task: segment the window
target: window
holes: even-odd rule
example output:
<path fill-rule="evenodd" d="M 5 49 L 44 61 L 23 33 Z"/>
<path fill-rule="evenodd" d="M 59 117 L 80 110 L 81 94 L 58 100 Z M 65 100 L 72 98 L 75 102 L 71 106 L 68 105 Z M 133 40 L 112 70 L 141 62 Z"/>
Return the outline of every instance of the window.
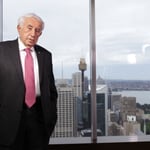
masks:
<path fill-rule="evenodd" d="M 105 113 L 106 125 L 105 123 L 107 140 L 112 141 L 134 141 L 147 140 L 149 137 L 149 117 L 150 84 L 150 75 L 149 68 L 150 58 L 149 51 L 150 47 L 149 20 L 149 8 L 150 2 L 147 0 L 142 1 L 138 0 L 128 0 L 124 1 L 114 0 L 96 0 L 96 37 L 97 59 L 97 86 L 103 87 L 105 84 L 107 87 L 107 92 L 102 92 L 106 94 L 108 99 L 104 101 L 108 101 L 107 110 Z M 103 142 L 103 138 L 99 136 L 98 141 Z M 100 118 L 100 112 L 98 115 Z"/>
<path fill-rule="evenodd" d="M 150 22 L 148 18 L 150 18 L 149 6 L 150 4 L 149 0 L 128 0 L 124 1 L 116 0 L 95 0 L 96 35 L 96 78 L 97 124 L 97 132 L 98 142 L 102 143 L 107 142 L 148 141 L 150 132 L 149 128 L 150 122 L 150 107 L 149 103 L 150 97 L 150 74 L 149 70 L 150 60 L 150 34 L 149 30 Z M 71 143 L 91 143 L 91 95 L 89 86 L 90 84 L 90 78 L 89 21 L 89 1 L 85 0 L 47 0 L 41 1 L 33 0 L 29 2 L 17 0 L 5 0 L 3 3 L 3 40 L 11 40 L 18 36 L 16 27 L 18 17 L 23 14 L 29 12 L 34 12 L 41 16 L 45 22 L 45 29 L 38 43 L 51 51 L 53 55 L 54 73 L 59 96 L 58 109 L 58 119 L 56 127 L 52 136 L 51 143 L 57 144 L 62 143 L 68 144 Z"/>

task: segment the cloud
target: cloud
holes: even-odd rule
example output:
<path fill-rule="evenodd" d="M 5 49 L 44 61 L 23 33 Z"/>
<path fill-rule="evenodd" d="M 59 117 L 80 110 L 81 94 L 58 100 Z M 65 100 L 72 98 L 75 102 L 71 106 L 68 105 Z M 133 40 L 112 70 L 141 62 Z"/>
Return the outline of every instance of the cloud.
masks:
<path fill-rule="evenodd" d="M 89 57 L 90 52 L 89 47 L 89 1 L 85 0 L 39 0 L 37 3 L 37 0 L 28 1 L 26 0 L 14 0 L 12 1 L 8 0 L 4 0 L 4 40 L 16 38 L 17 34 L 16 26 L 18 17 L 23 14 L 27 12 L 34 12 L 38 14 L 42 17 L 45 22 L 45 29 L 38 43 L 45 47 L 53 53 L 53 59 L 55 72 L 59 77 L 62 61 L 64 65 L 64 71 L 66 68 L 66 75 L 71 77 L 72 71 L 78 71 L 78 64 L 81 57 L 85 57 L 88 67 L 87 73 L 88 72 L 91 64 Z M 150 24 L 150 10 L 149 12 L 150 0 L 128 0 L 124 1 L 118 0 L 96 0 L 96 50 L 97 72 L 102 74 L 111 77 L 111 73 L 117 78 L 122 72 L 121 66 L 127 71 L 131 71 L 135 68 L 129 69 L 131 64 L 133 67 L 138 68 L 138 66 L 146 64 L 150 64 L 150 54 L 149 47 L 145 47 L 143 52 L 144 45 L 150 44 L 150 34 L 149 30 Z M 117 69 L 113 69 L 119 73 L 109 72 L 110 66 Z M 124 77 L 132 78 L 133 77 L 129 72 L 129 75 Z M 133 72 L 135 77 L 137 75 Z M 98 68 L 103 68 L 102 70 Z M 106 73 L 107 71 L 108 75 Z"/>

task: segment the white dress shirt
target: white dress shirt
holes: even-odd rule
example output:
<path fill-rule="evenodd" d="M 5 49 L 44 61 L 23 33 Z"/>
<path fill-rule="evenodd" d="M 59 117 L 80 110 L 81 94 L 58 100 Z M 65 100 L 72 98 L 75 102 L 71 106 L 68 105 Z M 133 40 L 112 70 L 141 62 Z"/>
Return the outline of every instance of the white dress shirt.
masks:
<path fill-rule="evenodd" d="M 35 81 L 36 95 L 36 96 L 40 96 L 40 91 L 39 76 L 39 70 L 37 57 L 36 53 L 34 49 L 34 47 L 32 47 L 31 50 L 31 54 L 33 58 L 34 64 L 34 69 Z M 19 38 L 18 39 L 19 48 L 21 63 L 22 65 L 23 75 L 25 78 L 25 65 L 24 67 L 26 53 L 25 50 L 26 47 L 25 46 Z"/>

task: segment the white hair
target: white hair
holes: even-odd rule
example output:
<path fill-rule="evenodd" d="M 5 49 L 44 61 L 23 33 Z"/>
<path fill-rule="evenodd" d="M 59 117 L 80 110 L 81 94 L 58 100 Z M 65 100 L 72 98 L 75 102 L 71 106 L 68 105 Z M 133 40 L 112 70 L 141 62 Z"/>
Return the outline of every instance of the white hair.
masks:
<path fill-rule="evenodd" d="M 30 13 L 26 14 L 22 16 L 18 19 L 18 25 L 23 25 L 25 18 L 32 18 L 30 17 L 34 18 L 40 22 L 41 22 L 42 26 L 42 31 L 44 28 L 44 21 L 40 18 L 42 17 L 40 17 L 34 13 Z"/>

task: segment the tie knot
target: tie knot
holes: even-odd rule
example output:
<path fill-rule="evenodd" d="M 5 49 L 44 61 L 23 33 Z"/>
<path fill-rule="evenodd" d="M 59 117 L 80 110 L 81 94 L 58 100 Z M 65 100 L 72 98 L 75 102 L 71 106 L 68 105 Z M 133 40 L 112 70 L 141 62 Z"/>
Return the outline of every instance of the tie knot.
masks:
<path fill-rule="evenodd" d="M 26 53 L 30 53 L 31 51 L 31 49 L 29 48 L 27 48 L 25 49 Z"/>

